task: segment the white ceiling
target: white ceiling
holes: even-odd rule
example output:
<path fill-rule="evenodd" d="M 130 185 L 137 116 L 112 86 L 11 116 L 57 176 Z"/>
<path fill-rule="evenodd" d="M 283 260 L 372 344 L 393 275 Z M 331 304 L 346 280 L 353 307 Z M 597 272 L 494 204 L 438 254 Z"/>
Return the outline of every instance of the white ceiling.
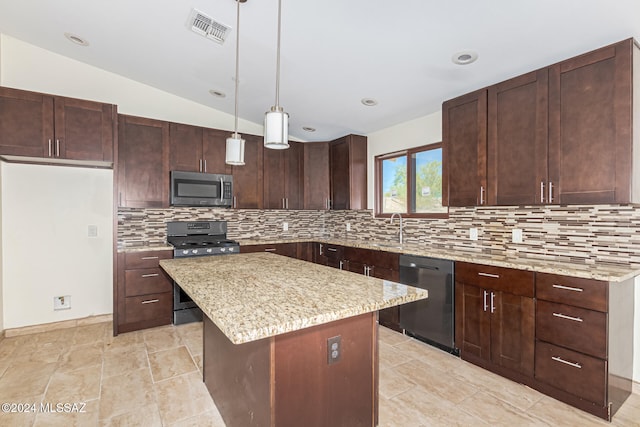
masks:
<path fill-rule="evenodd" d="M 280 103 L 290 115 L 290 136 L 309 141 L 333 139 L 348 133 L 366 134 L 439 110 L 444 100 L 629 37 L 640 39 L 640 0 L 282 0 L 282 46 Z M 231 114 L 234 110 L 235 21 L 235 0 L 0 0 L 0 32 L 16 38 Z M 275 60 L 277 20 L 277 0 L 249 0 L 241 5 L 239 117 L 259 124 L 275 99 Z M 233 28 L 224 46 L 190 32 L 187 23 L 192 7 Z M 451 62 L 453 53 L 472 49 L 480 55 L 476 62 L 462 67 Z M 77 46 L 64 38 L 65 31 L 83 37 L 90 43 L 88 47 Z M 373 108 L 360 104 L 362 98 L 374 98 L 380 103 Z M 209 94 L 210 88 L 227 93 L 226 98 L 216 98 Z M 303 125 L 318 129 L 313 134 L 302 130 Z"/>

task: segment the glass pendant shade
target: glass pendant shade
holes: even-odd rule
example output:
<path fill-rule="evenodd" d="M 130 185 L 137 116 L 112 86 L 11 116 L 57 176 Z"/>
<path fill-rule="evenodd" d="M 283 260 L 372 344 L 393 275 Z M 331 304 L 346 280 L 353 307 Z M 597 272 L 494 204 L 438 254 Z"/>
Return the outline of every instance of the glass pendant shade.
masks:
<path fill-rule="evenodd" d="M 282 107 L 272 107 L 271 110 L 265 113 L 264 128 L 264 147 L 272 149 L 285 149 L 289 148 L 288 137 L 288 128 L 289 114 L 283 111 Z"/>
<path fill-rule="evenodd" d="M 245 141 L 238 133 L 234 133 L 232 136 L 226 139 L 226 156 L 225 163 L 232 165 L 245 165 L 244 156 Z"/>

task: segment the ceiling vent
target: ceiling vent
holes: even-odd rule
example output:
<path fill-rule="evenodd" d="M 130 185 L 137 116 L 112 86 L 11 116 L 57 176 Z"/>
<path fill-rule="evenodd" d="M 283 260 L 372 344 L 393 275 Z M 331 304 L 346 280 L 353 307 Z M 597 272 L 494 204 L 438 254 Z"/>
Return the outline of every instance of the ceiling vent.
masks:
<path fill-rule="evenodd" d="M 189 21 L 189 25 L 192 31 L 218 43 L 223 44 L 229 31 L 231 28 L 223 24 L 213 20 L 212 18 L 193 8 Z"/>

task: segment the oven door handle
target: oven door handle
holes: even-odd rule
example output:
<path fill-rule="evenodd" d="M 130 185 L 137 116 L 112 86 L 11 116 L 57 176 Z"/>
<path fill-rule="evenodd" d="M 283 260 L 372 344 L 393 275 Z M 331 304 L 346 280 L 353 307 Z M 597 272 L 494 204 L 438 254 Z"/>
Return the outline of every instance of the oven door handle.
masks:
<path fill-rule="evenodd" d="M 220 201 L 223 202 L 224 192 L 224 181 L 222 177 L 220 177 Z"/>

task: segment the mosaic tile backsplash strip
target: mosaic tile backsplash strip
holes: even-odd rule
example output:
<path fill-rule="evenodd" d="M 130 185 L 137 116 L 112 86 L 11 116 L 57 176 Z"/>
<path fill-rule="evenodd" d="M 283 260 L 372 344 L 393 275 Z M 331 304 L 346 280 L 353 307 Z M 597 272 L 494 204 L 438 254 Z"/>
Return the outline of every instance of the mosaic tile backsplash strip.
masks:
<path fill-rule="evenodd" d="M 467 208 L 451 208 L 449 219 L 404 219 L 404 241 L 436 248 L 456 249 L 473 252 L 492 253 L 578 263 L 607 263 L 640 267 L 640 206 L 626 205 L 600 205 L 592 206 L 473 207 Z M 163 245 L 166 241 L 166 222 L 176 220 L 228 220 L 228 236 L 233 239 L 296 239 L 319 238 L 348 238 L 381 241 L 398 240 L 398 219 L 391 225 L 389 219 L 374 218 L 370 210 L 350 211 L 239 210 L 196 208 L 178 208 L 174 209 L 121 209 L 118 214 L 118 241 L 120 247 L 147 245 Z M 513 228 L 523 229 L 523 243 L 512 243 L 511 235 Z M 469 229 L 473 227 L 478 229 L 478 241 L 469 240 Z M 282 231 L 282 224 L 288 223 L 288 231 Z M 346 232 L 346 223 L 350 224 L 351 231 Z"/>

